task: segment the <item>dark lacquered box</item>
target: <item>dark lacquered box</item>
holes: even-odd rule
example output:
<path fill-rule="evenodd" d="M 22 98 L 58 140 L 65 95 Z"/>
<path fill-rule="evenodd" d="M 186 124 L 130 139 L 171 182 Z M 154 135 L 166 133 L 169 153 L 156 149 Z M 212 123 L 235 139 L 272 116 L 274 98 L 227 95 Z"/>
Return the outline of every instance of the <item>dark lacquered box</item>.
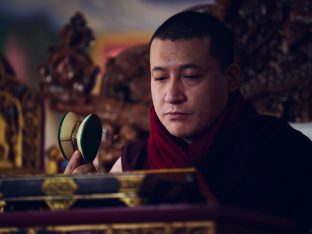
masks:
<path fill-rule="evenodd" d="M 4 211 L 33 210 L 53 210 L 74 208 L 81 207 L 107 207 L 126 206 L 133 207 L 145 204 L 160 204 L 165 203 L 169 204 L 184 203 L 204 203 L 209 202 L 207 198 L 202 192 L 199 185 L 197 172 L 193 169 L 183 169 L 179 170 L 171 170 L 139 171 L 130 173 L 114 174 L 98 174 L 76 175 L 69 176 L 63 175 L 39 175 L 17 176 L 2 177 L 0 184 L 1 201 Z"/>
<path fill-rule="evenodd" d="M 210 234 L 229 233 L 238 234 L 247 233 L 260 234 L 294 233 L 295 227 L 291 221 L 252 212 L 223 207 L 216 203 L 205 184 L 200 180 L 201 176 L 193 169 L 177 170 L 140 171 L 136 172 L 119 174 L 96 174 L 67 176 L 63 175 L 48 176 L 44 175 L 15 176 L 1 177 L 0 188 L 1 197 L 0 202 L 4 210 L 0 215 L 0 233 L 50 233 L 74 234 L 81 233 L 105 233 L 109 234 L 158 233 L 174 234 L 179 233 L 201 233 Z"/>

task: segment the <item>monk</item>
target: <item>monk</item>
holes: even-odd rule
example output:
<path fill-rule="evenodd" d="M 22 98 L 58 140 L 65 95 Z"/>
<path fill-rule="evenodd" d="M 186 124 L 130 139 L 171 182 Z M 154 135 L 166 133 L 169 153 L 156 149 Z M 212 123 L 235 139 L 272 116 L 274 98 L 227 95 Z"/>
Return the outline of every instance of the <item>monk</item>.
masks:
<path fill-rule="evenodd" d="M 133 143 L 122 148 L 120 157 L 112 168 L 111 173 L 144 169 L 178 168 L 195 167 L 202 173 L 209 188 L 221 204 L 275 215 L 295 220 L 301 226 L 307 228 L 312 226 L 312 142 L 300 132 L 294 129 L 287 123 L 278 118 L 259 114 L 244 98 L 239 89 L 240 79 L 240 69 L 234 59 L 234 42 L 232 34 L 226 26 L 216 18 L 207 14 L 187 11 L 176 14 L 165 21 L 155 32 L 150 41 L 150 60 L 152 105 L 149 112 L 150 124 L 150 134 L 146 140 Z M 95 172 L 94 164 L 81 164 L 81 154 L 76 151 L 65 169 L 65 174 Z"/>

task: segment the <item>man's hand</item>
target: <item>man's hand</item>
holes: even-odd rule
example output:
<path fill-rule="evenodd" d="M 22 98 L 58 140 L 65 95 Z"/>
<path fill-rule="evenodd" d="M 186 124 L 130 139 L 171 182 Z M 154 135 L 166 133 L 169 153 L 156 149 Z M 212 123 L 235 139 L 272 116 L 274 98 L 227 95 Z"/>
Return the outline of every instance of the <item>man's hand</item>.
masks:
<path fill-rule="evenodd" d="M 68 163 L 65 169 L 64 173 L 65 175 L 76 174 L 83 174 L 97 172 L 97 168 L 92 164 L 94 163 L 82 164 L 82 157 L 79 151 L 77 149 L 73 154 Z"/>

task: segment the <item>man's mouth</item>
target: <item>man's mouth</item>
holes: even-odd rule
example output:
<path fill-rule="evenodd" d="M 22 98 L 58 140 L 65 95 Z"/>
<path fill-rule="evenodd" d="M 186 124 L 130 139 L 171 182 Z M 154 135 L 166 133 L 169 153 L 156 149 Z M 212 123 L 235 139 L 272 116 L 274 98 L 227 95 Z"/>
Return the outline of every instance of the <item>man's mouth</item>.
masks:
<path fill-rule="evenodd" d="M 169 112 L 165 113 L 165 117 L 171 120 L 183 120 L 187 118 L 190 114 L 185 112 L 173 111 L 175 112 Z"/>

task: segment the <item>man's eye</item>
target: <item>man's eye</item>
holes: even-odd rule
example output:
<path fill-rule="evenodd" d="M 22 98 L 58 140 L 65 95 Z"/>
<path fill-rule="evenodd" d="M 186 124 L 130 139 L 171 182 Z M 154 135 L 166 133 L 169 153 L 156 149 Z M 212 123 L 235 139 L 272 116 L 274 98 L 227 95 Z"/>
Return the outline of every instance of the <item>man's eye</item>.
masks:
<path fill-rule="evenodd" d="M 154 80 L 157 81 L 162 81 L 168 79 L 165 77 L 154 77 Z"/>
<path fill-rule="evenodd" d="M 188 79 L 197 79 L 201 76 L 197 75 L 189 75 L 187 76 L 183 76 L 183 78 Z"/>

